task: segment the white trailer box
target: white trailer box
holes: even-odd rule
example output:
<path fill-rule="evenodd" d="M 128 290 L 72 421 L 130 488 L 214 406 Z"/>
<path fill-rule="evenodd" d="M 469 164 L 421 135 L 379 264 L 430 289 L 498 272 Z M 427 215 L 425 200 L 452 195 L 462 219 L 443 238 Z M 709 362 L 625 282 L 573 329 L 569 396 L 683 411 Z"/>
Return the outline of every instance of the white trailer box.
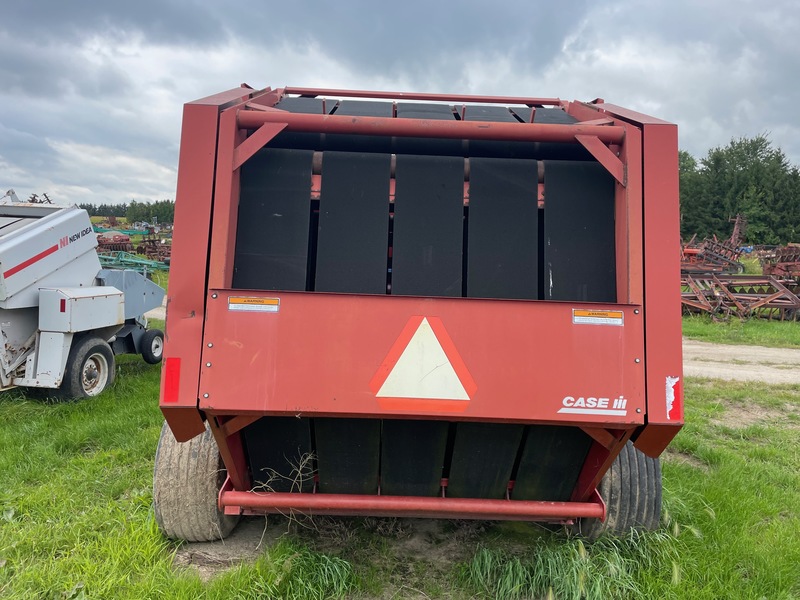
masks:
<path fill-rule="evenodd" d="M 98 286 L 86 288 L 70 288 L 40 289 L 39 330 L 44 331 L 70 333 L 116 327 L 121 328 L 125 321 L 125 302 L 123 292 L 114 287 L 106 286 Z"/>
<path fill-rule="evenodd" d="M 86 212 L 80 208 L 48 205 L 5 204 L 0 213 L 0 308 L 13 309 L 38 306 L 40 287 L 82 287 L 95 285 L 95 278 L 101 266 L 96 253 L 97 239 Z"/>
<path fill-rule="evenodd" d="M 96 250 L 97 238 L 86 211 L 76 207 L 19 203 L 0 203 L 0 367 L 0 389 L 19 386 L 59 389 L 59 395 L 66 397 L 81 397 L 99 394 L 113 382 L 115 371 L 114 353 L 141 353 L 146 362 L 155 363 L 161 360 L 163 334 L 157 330 L 148 330 L 144 312 L 161 304 L 163 290 L 135 272 L 102 270 Z M 131 292 L 131 303 L 126 302 L 127 293 Z"/>

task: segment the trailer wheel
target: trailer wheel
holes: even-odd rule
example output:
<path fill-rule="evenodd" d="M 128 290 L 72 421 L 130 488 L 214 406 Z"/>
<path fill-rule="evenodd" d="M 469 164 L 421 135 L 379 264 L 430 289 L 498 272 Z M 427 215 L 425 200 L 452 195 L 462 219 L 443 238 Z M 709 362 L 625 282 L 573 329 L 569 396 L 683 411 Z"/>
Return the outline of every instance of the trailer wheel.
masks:
<path fill-rule="evenodd" d="M 141 354 L 145 362 L 149 364 L 157 364 L 161 362 L 163 354 L 164 342 L 164 335 L 162 331 L 155 329 L 148 329 L 143 335 L 140 341 Z"/>
<path fill-rule="evenodd" d="M 67 360 L 62 383 L 59 389 L 59 395 L 64 398 L 82 398 L 96 396 L 101 393 L 113 383 L 115 375 L 115 363 L 113 353 L 108 343 L 99 337 L 90 336 L 78 339 L 74 341 Z"/>
<path fill-rule="evenodd" d="M 605 533 L 618 536 L 625 535 L 632 529 L 656 530 L 660 522 L 662 489 L 660 461 L 647 456 L 635 448 L 629 440 L 601 481 L 598 490 L 607 507 L 607 516 L 604 522 L 597 519 L 580 519 L 571 527 L 572 532 L 590 539 L 596 539 Z"/>
<path fill-rule="evenodd" d="M 177 441 L 166 422 L 162 428 L 155 459 L 153 494 L 155 519 L 163 534 L 172 539 L 196 542 L 224 539 L 239 521 L 239 516 L 225 515 L 218 507 L 217 501 L 220 489 L 226 477 L 226 471 L 216 443 L 209 428 L 202 434 L 182 443 Z"/>

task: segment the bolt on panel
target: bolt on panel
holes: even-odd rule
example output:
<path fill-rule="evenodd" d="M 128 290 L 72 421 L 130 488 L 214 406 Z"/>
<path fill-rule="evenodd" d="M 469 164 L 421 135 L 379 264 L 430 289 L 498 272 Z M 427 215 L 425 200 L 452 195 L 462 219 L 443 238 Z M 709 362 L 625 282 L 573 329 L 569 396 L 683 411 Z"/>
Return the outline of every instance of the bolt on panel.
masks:
<path fill-rule="evenodd" d="M 398 155 L 396 162 L 396 190 L 394 210 L 392 277 L 392 295 L 462 296 L 463 196 L 464 160 L 456 157 L 443 157 Z"/>
<path fill-rule="evenodd" d="M 380 419 L 329 418 L 314 418 L 314 434 L 317 456 L 319 491 L 324 493 L 345 494 L 377 494 L 379 477 L 380 439 Z"/>
<path fill-rule="evenodd" d="M 542 425 L 530 425 L 527 430 L 512 496 L 516 500 L 539 500 L 568 501 L 575 486 L 581 469 L 593 440 L 579 428 Z"/>
<path fill-rule="evenodd" d="M 386 294 L 387 281 L 388 230 L 389 224 L 389 191 L 391 156 L 387 154 L 365 154 L 334 152 L 324 152 L 317 249 L 315 291 Z"/>
<path fill-rule="evenodd" d="M 241 170 L 237 234 L 234 261 L 233 288 L 242 289 L 302 291 L 306 289 L 310 218 L 310 190 L 313 152 L 305 150 L 265 149 L 244 164 Z"/>
<path fill-rule="evenodd" d="M 468 221 L 467 296 L 472 297 L 518 299 L 538 299 L 538 208 L 537 204 L 538 172 L 537 161 L 482 158 L 472 158 L 470 162 L 470 197 Z"/>
<path fill-rule="evenodd" d="M 313 487 L 313 475 L 314 465 L 311 442 L 310 421 L 306 418 L 284 417 L 264 417 L 246 427 L 243 431 L 254 487 L 263 491 L 286 492 L 310 492 Z"/>
<path fill-rule="evenodd" d="M 552 300 L 597 302 L 616 303 L 615 228 L 614 224 L 615 184 L 613 177 L 599 163 L 570 161 L 545 161 L 544 260 L 544 281 L 545 299 Z"/>
<path fill-rule="evenodd" d="M 524 429 L 522 425 L 499 423 L 461 422 L 457 426 L 455 440 L 449 474 L 447 496 L 455 498 L 474 498 L 501 499 L 505 497 Z"/>
<path fill-rule="evenodd" d="M 440 490 L 449 425 L 447 421 L 432 421 L 396 419 L 384 419 L 382 423 L 381 456 L 381 494 L 388 495 L 437 496 Z"/>

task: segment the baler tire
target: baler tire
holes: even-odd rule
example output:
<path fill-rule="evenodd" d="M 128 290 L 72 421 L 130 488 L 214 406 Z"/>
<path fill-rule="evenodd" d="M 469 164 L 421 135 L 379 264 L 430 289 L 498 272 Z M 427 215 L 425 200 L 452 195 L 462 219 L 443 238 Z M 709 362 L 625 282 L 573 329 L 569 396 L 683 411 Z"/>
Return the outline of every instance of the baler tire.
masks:
<path fill-rule="evenodd" d="M 153 495 L 155 519 L 163 534 L 168 538 L 193 542 L 216 541 L 224 538 L 235 528 L 240 516 L 226 515 L 218 508 L 218 495 L 227 473 L 210 429 L 186 442 L 177 442 L 166 421 L 163 426 L 156 453 L 154 472 Z"/>
<path fill-rule="evenodd" d="M 163 357 L 164 337 L 163 332 L 157 329 L 148 329 L 143 335 L 140 341 L 141 354 L 145 362 L 149 364 L 157 364 L 161 362 Z"/>
<path fill-rule="evenodd" d="M 653 531 L 658 528 L 660 522 L 662 491 L 660 463 L 659 459 L 649 457 L 640 452 L 629 440 L 601 481 L 598 490 L 606 505 L 607 511 L 606 520 L 592 519 L 580 519 L 570 528 L 573 533 L 594 541 L 606 533 L 617 536 L 624 536 L 632 529 Z"/>
<path fill-rule="evenodd" d="M 101 338 L 94 336 L 87 336 L 74 340 L 68 356 L 62 381 L 58 391 L 58 397 L 65 399 L 78 399 L 97 396 L 113 384 L 115 376 L 115 363 L 113 351 L 107 342 Z"/>

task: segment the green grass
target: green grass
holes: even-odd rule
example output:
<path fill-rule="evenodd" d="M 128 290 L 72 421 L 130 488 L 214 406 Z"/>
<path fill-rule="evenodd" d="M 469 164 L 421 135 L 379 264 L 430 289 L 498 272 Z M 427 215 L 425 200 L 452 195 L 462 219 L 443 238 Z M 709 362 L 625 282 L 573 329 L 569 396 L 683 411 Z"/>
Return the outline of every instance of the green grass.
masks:
<path fill-rule="evenodd" d="M 688 338 L 708 342 L 728 344 L 756 345 L 772 347 L 800 348 L 800 322 L 784 322 L 761 319 L 752 319 L 744 321 L 734 318 L 724 322 L 715 322 L 707 315 L 691 315 L 683 317 L 683 335 Z"/>
<path fill-rule="evenodd" d="M 800 595 L 800 387 L 688 380 L 686 387 L 687 423 L 663 461 L 665 496 L 664 528 L 657 532 L 591 543 L 550 533 L 535 524 L 508 523 L 426 522 L 386 519 L 316 519 L 303 528 L 275 518 L 270 526 L 288 533 L 265 545 L 257 560 L 227 568 L 205 583 L 193 570 L 174 565 L 176 545 L 160 537 L 151 510 L 152 461 L 162 419 L 157 407 L 159 370 L 134 357 L 122 357 L 116 386 L 100 398 L 68 404 L 50 404 L 28 398 L 17 390 L 0 395 L 0 598 L 112 599 L 117 598 L 339 598 L 347 597 L 512 598 L 587 598 L 788 599 Z"/>
<path fill-rule="evenodd" d="M 167 290 L 168 286 L 169 278 L 169 271 L 152 271 L 150 274 L 152 281 L 157 284 L 165 290 Z"/>
<path fill-rule="evenodd" d="M 754 598 L 800 598 L 800 537 L 796 534 L 800 528 L 800 387 L 690 380 L 686 386 L 687 424 L 664 459 L 665 529 L 621 540 L 606 539 L 590 545 L 574 539 L 559 544 L 548 538 L 515 553 L 508 552 L 505 536 L 486 544 L 462 569 L 462 579 L 477 596 L 489 598 L 543 597 L 566 598 Z"/>
<path fill-rule="evenodd" d="M 741 262 L 744 266 L 744 274 L 751 275 L 763 275 L 763 269 L 760 260 L 756 257 L 749 255 L 743 255 L 739 262 Z"/>

